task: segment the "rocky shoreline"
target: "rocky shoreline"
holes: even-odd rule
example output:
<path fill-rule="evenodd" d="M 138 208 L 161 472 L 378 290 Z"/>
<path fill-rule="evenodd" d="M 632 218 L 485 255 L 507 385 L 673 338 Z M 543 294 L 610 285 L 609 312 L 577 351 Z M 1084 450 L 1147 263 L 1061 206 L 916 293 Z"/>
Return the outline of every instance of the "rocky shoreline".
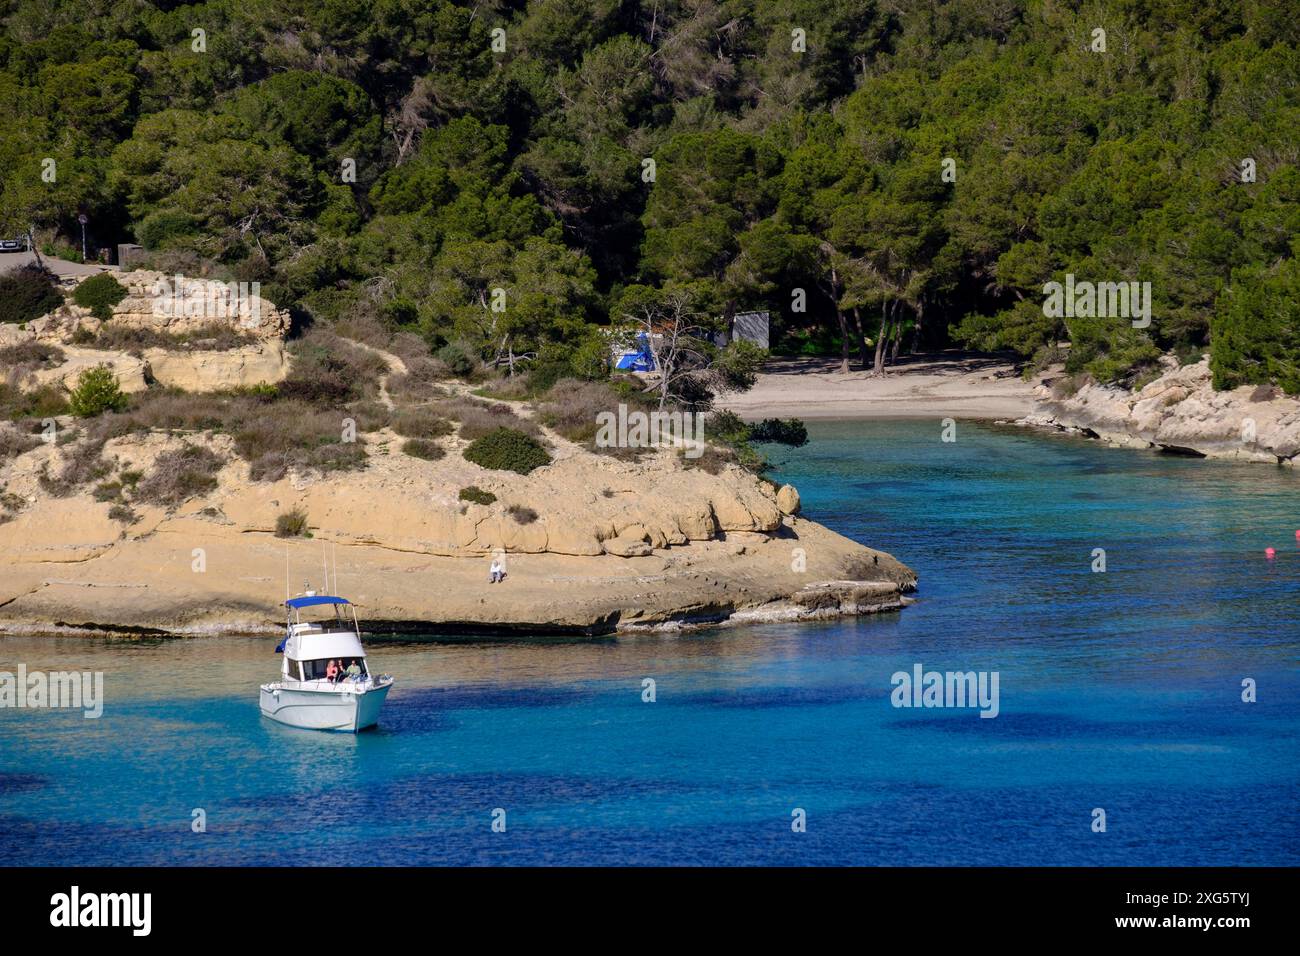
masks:
<path fill-rule="evenodd" d="M 237 461 L 224 467 L 218 489 L 173 511 L 153 510 L 125 532 L 89 494 L 56 500 L 33 493 L 32 505 L 0 529 L 0 633 L 185 635 L 271 632 L 280 627 L 285 588 L 322 587 L 325 563 L 337 568 L 338 590 L 356 602 L 366 630 L 381 634 L 593 635 L 746 622 L 813 619 L 899 610 L 916 583 L 914 572 L 892 558 L 779 508 L 777 491 L 733 465 L 717 476 L 683 468 L 672 453 L 628 466 L 571 448 L 571 454 L 525 478 L 498 479 L 465 462 L 422 462 L 403 456 L 379 456 L 364 473 L 305 481 L 247 482 Z M 424 471 L 441 467 L 474 470 L 474 480 L 501 493 L 498 504 L 463 506 L 445 491 L 466 478 L 436 479 Z M 311 540 L 275 537 L 275 515 L 291 505 L 312 515 Z M 9 485 L 30 492 L 41 458 L 58 452 L 42 446 L 8 472 Z M 164 446 L 168 438 L 121 439 L 111 452 L 137 463 L 147 450 L 129 444 Z M 506 553 L 508 576 L 500 585 L 487 583 L 487 563 L 497 550 Z M 524 526 L 505 516 L 505 507 L 526 502 L 541 514 Z M 795 492 L 782 488 L 788 510 Z"/>
<path fill-rule="evenodd" d="M 353 600 L 371 633 L 589 635 L 745 621 L 810 619 L 898 610 L 916 583 L 916 574 L 893 558 L 801 517 L 798 491 L 764 481 L 723 456 L 696 461 L 672 446 L 628 454 L 604 454 L 544 426 L 530 407 L 483 397 L 474 400 L 526 420 L 547 443 L 549 463 L 526 474 L 481 467 L 463 457 L 469 441 L 454 431 L 439 438 L 436 455 L 412 456 L 390 422 L 364 433 L 365 466 L 349 470 L 288 469 L 278 480 L 260 480 L 221 429 L 129 429 L 101 443 L 103 485 L 52 483 L 84 453 L 77 441 L 38 441 L 5 425 L 10 453 L 0 458 L 0 633 L 180 635 L 271 632 L 281 627 L 285 593 L 328 586 Z M 235 313 L 225 321 L 256 339 L 249 347 L 273 358 L 269 366 L 252 368 L 239 351 L 178 353 L 149 358 L 149 381 L 197 392 L 283 378 L 287 316 L 263 302 L 259 323 Z M 147 388 L 139 359 L 125 352 L 79 350 L 72 342 L 102 326 L 86 310 L 67 305 L 22 329 L 0 325 L 0 346 L 36 341 L 58 346 L 59 364 L 32 373 L 37 384 L 68 383 L 91 361 L 114 365 L 126 392 Z M 117 486 L 149 475 L 190 450 L 207 462 L 201 486 L 165 506 L 136 495 L 124 509 Z M 129 293 L 115 309 L 111 323 L 176 335 L 204 327 L 197 318 L 155 314 L 147 298 L 158 273 L 122 274 Z M 389 367 L 378 383 L 377 405 L 393 412 L 389 376 L 409 372 L 400 356 L 364 345 Z M 469 401 L 469 385 L 444 380 L 435 390 L 444 397 Z M 494 555 L 505 556 L 506 581 L 491 585 L 487 568 Z M 301 514 L 301 527 L 283 537 L 282 519 Z M 58 427 L 65 434 L 85 424 L 64 416 Z"/>
<path fill-rule="evenodd" d="M 1049 375 L 1035 390 L 1035 408 L 1017 424 L 1061 430 L 1126 447 L 1152 448 L 1199 457 L 1239 460 L 1294 467 L 1300 450 L 1300 401 L 1268 386 L 1214 391 L 1207 359 L 1184 366 L 1167 357 L 1162 375 L 1136 391 L 1088 382 L 1078 385 L 1065 375 Z"/>

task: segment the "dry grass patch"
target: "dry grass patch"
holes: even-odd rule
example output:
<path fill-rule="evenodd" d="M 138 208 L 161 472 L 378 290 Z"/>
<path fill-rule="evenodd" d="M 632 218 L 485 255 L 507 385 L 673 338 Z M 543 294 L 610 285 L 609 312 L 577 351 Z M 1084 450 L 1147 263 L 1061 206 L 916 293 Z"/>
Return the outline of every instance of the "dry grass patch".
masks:
<path fill-rule="evenodd" d="M 430 440 L 450 435 L 456 430 L 453 423 L 432 408 L 425 407 L 399 409 L 392 415 L 391 426 L 396 433 L 408 438 Z"/>
<path fill-rule="evenodd" d="M 181 334 L 168 333 L 149 328 L 118 325 L 110 321 L 102 324 L 97 332 L 77 335 L 74 343 L 91 349 L 120 351 L 137 354 L 148 348 L 159 348 L 169 351 L 230 351 L 254 344 L 259 340 L 254 336 L 224 323 L 212 322 Z"/>
<path fill-rule="evenodd" d="M 151 469 L 136 487 L 133 497 L 137 501 L 171 507 L 177 506 L 190 498 L 206 494 L 218 486 L 216 474 L 225 463 L 223 459 L 206 447 L 187 444 L 181 448 L 164 452 L 157 457 Z"/>
<path fill-rule="evenodd" d="M 458 423 L 458 433 L 461 438 L 472 441 L 482 437 L 503 427 L 519 431 L 535 439 L 541 439 L 542 431 L 534 422 L 518 415 L 508 406 L 480 401 L 464 397 L 457 397 L 434 403 L 430 407 L 446 418 Z"/>

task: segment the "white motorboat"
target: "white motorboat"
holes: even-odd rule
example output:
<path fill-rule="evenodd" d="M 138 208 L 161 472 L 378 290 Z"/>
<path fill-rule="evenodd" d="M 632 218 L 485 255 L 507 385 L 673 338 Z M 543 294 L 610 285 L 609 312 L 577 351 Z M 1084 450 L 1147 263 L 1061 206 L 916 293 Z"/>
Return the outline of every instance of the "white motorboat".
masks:
<path fill-rule="evenodd" d="M 306 729 L 357 732 L 376 723 L 384 701 L 394 681 L 389 675 L 372 675 L 367 664 L 354 606 L 345 598 L 308 591 L 287 601 L 287 633 L 277 650 L 283 652 L 282 679 L 261 686 L 260 705 L 263 715 L 286 725 Z M 333 620 L 303 621 L 301 612 L 310 608 L 332 610 Z"/>

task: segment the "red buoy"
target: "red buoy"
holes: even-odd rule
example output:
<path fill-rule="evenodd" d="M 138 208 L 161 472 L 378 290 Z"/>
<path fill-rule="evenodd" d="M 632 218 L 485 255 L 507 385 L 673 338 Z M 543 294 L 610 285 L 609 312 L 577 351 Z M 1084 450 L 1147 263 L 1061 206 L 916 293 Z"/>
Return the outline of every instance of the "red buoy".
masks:
<path fill-rule="evenodd" d="M 1266 558 L 1272 560 L 1275 556 L 1275 549 L 1271 547 L 1266 547 L 1265 552 Z"/>

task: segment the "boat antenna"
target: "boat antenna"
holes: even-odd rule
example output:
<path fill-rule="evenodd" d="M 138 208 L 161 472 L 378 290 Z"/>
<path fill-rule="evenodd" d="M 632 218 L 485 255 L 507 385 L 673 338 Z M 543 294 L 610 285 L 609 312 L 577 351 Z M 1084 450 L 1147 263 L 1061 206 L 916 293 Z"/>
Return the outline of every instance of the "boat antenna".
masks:
<path fill-rule="evenodd" d="M 328 554 L 324 546 L 324 542 L 322 542 L 322 557 L 325 577 L 324 584 L 323 593 L 330 594 L 330 587 L 328 561 Z"/>
<path fill-rule="evenodd" d="M 336 543 L 331 542 L 331 552 L 333 557 L 334 573 L 334 588 L 333 592 L 335 595 L 339 594 L 338 583 L 337 556 L 337 550 Z"/>
<path fill-rule="evenodd" d="M 286 604 L 291 595 L 290 592 L 289 554 L 289 548 L 286 542 L 285 553 L 285 568 L 286 600 Z"/>

